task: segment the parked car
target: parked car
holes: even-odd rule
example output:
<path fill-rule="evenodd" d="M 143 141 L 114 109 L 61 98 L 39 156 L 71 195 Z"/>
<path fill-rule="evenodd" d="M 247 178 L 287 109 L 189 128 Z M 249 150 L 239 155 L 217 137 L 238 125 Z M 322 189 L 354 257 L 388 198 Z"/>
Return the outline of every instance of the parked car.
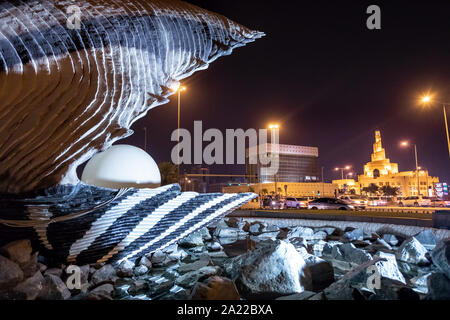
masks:
<path fill-rule="evenodd" d="M 431 202 L 430 198 L 422 196 L 410 196 L 412 197 L 407 197 L 399 201 L 399 206 L 431 206 Z"/>
<path fill-rule="evenodd" d="M 373 206 L 383 206 L 387 205 L 388 202 L 387 199 L 379 196 L 375 197 L 369 197 L 368 201 L 368 205 Z"/>
<path fill-rule="evenodd" d="M 432 208 L 433 207 L 450 207 L 450 201 L 446 201 L 446 200 L 435 198 L 431 198 L 433 199 L 430 199 Z"/>
<path fill-rule="evenodd" d="M 262 208 L 279 209 L 284 209 L 285 203 L 283 199 L 277 197 L 273 197 L 269 196 L 265 198 L 264 198 L 262 202 Z"/>
<path fill-rule="evenodd" d="M 309 202 L 308 207 L 308 209 L 316 210 L 320 209 L 337 210 L 354 210 L 355 208 L 353 205 L 349 204 L 344 201 L 339 199 L 329 198 L 320 198 L 313 201 Z"/>
<path fill-rule="evenodd" d="M 303 198 L 287 197 L 285 203 L 285 208 L 307 208 L 308 206 L 308 200 L 307 198 Z"/>

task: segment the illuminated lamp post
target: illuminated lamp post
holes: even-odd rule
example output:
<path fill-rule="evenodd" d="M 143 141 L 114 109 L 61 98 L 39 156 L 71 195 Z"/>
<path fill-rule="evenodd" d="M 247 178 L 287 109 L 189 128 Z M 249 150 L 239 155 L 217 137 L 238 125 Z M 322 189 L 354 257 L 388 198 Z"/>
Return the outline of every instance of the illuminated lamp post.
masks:
<path fill-rule="evenodd" d="M 186 91 L 186 87 L 181 85 L 179 82 L 175 82 L 171 88 L 172 91 L 176 93 L 178 93 L 178 118 L 177 125 L 178 123 L 177 129 L 178 127 L 177 134 L 177 139 L 178 143 L 177 148 L 177 154 L 179 158 L 180 154 L 179 155 L 180 148 L 179 144 L 180 140 L 180 121 L 181 101 L 181 92 Z M 177 167 L 177 171 L 179 177 L 180 174 L 180 165 L 178 164 Z"/>
<path fill-rule="evenodd" d="M 445 126 L 447 142 L 448 144 L 449 158 L 450 156 L 450 137 L 449 133 L 447 117 L 446 112 L 446 105 L 449 105 L 450 103 L 448 103 L 437 101 L 433 99 L 432 95 L 428 94 L 424 96 L 423 96 L 420 101 L 423 105 L 428 105 L 432 103 L 436 103 L 442 105 L 443 109 L 443 114 Z"/>
<path fill-rule="evenodd" d="M 417 149 L 416 144 L 414 144 L 415 163 L 416 167 L 417 187 L 418 196 L 419 195 L 421 195 L 420 189 L 419 178 L 419 168 L 418 164 Z M 400 143 L 401 147 L 407 147 L 409 146 L 409 142 L 407 141 L 403 141 Z"/>
<path fill-rule="evenodd" d="M 344 181 L 344 170 L 350 170 L 351 168 L 351 166 L 349 165 L 346 166 L 341 168 L 339 167 L 337 167 L 333 170 L 337 171 L 341 170 L 342 181 L 343 179 Z"/>
<path fill-rule="evenodd" d="M 278 130 L 278 134 L 280 128 L 279 124 L 270 124 L 268 127 L 271 132 L 272 137 L 271 141 L 273 141 L 273 137 L 277 132 Z M 275 192 L 276 196 L 278 194 L 277 181 L 277 173 L 274 174 L 274 180 Z M 272 142 L 271 144 L 271 150 L 272 148 Z M 272 153 L 272 150 L 271 151 Z"/>

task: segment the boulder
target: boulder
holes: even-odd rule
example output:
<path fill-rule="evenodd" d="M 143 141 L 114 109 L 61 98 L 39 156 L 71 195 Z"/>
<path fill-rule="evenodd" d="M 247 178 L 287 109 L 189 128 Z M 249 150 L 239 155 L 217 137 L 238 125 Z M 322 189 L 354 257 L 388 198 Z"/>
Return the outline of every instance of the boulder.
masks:
<path fill-rule="evenodd" d="M 148 270 L 151 270 L 152 266 L 152 264 L 150 260 L 151 259 L 149 259 L 145 256 L 141 257 L 141 258 L 139 262 L 139 265 L 147 267 Z"/>
<path fill-rule="evenodd" d="M 439 242 L 439 243 L 431 253 L 431 258 L 434 265 L 443 273 L 450 279 L 450 238 L 448 238 Z"/>
<path fill-rule="evenodd" d="M 161 251 L 162 250 L 156 250 L 151 257 L 151 261 L 152 265 L 156 267 L 160 267 L 166 264 L 167 260 L 167 254 Z"/>
<path fill-rule="evenodd" d="M 0 255 L 0 288 L 4 289 L 9 287 L 13 287 L 23 280 L 24 276 L 23 272 L 17 263 L 13 262 L 7 258 Z"/>
<path fill-rule="evenodd" d="M 351 241 L 360 240 L 364 240 L 364 235 L 365 237 L 364 230 L 356 228 L 358 229 L 353 229 L 355 230 L 345 232 L 342 237 L 345 240 Z"/>
<path fill-rule="evenodd" d="M 450 300 L 450 280 L 445 274 L 439 272 L 433 273 L 427 277 L 427 282 L 429 293 L 430 298 L 434 300 Z"/>
<path fill-rule="evenodd" d="M 429 229 L 424 229 L 424 230 L 415 235 L 414 238 L 418 241 L 428 250 L 433 250 L 436 246 L 438 242 L 438 240 L 433 231 Z"/>
<path fill-rule="evenodd" d="M 239 219 L 234 217 L 230 217 L 230 218 L 224 220 L 225 223 L 228 227 L 233 228 L 238 228 L 239 226 L 240 219 L 239 221 Z"/>
<path fill-rule="evenodd" d="M 66 300 L 70 298 L 71 294 L 65 283 L 57 276 L 53 274 L 46 274 L 44 283 L 43 288 L 39 294 L 38 299 L 47 300 Z"/>
<path fill-rule="evenodd" d="M 322 252 L 323 255 L 330 255 L 332 254 L 332 250 L 334 246 L 341 245 L 342 243 L 343 242 L 335 241 L 328 241 L 328 242 L 324 244 Z"/>
<path fill-rule="evenodd" d="M 214 276 L 207 279 L 203 282 L 198 282 L 194 288 L 192 292 L 191 299 L 194 300 L 240 300 L 240 296 L 237 290 L 235 283 L 231 280 L 224 277 Z"/>
<path fill-rule="evenodd" d="M 298 237 L 292 237 L 294 238 L 289 238 L 288 240 L 298 251 L 301 248 L 307 248 L 308 246 L 307 242 L 304 238 Z"/>
<path fill-rule="evenodd" d="M 428 294 L 429 293 L 428 286 L 428 277 L 433 273 L 426 273 L 428 274 L 420 275 L 419 275 L 410 279 L 410 282 L 413 289 L 414 290 L 417 292 L 424 294 Z"/>
<path fill-rule="evenodd" d="M 313 236 L 309 239 L 312 240 L 325 240 L 327 238 L 328 234 L 326 232 L 321 230 L 322 231 L 319 231 L 315 232 Z"/>
<path fill-rule="evenodd" d="M 49 268 L 44 272 L 44 276 L 51 275 L 61 278 L 63 273 L 63 270 L 60 268 Z"/>
<path fill-rule="evenodd" d="M 256 247 L 256 243 L 252 239 L 248 238 L 244 240 L 238 240 L 232 243 L 226 244 L 223 245 L 224 252 L 226 253 L 228 257 L 233 257 L 241 255 L 247 253 L 247 252 L 255 249 Z"/>
<path fill-rule="evenodd" d="M 197 270 L 189 272 L 179 277 L 175 280 L 175 283 L 180 286 L 185 288 L 189 288 L 193 287 L 196 283 L 197 282 L 204 278 L 216 275 L 220 275 L 221 271 L 220 267 L 216 266 L 206 266 Z"/>
<path fill-rule="evenodd" d="M 380 282 L 380 289 L 374 289 L 374 294 L 370 295 L 369 300 L 410 300 L 419 301 L 421 296 L 411 288 L 398 281 L 386 278 L 382 278 Z"/>
<path fill-rule="evenodd" d="M 255 235 L 256 236 L 262 233 L 263 229 L 264 229 L 264 225 L 263 224 L 259 222 L 256 222 L 251 224 L 248 231 L 251 235 Z"/>
<path fill-rule="evenodd" d="M 332 250 L 332 255 L 333 259 L 345 261 L 352 264 L 356 265 L 360 265 L 368 261 L 372 260 L 372 256 L 368 253 L 362 249 L 357 248 L 351 243 L 345 243 L 340 245 L 334 246 Z"/>
<path fill-rule="evenodd" d="M 321 227 L 316 229 L 316 232 L 321 231 L 323 231 L 327 233 L 327 235 L 331 235 L 335 233 L 336 229 L 337 228 L 331 227 Z"/>
<path fill-rule="evenodd" d="M 170 293 L 171 289 L 174 285 L 174 281 L 171 280 L 164 277 L 160 277 L 156 279 L 151 279 L 150 283 L 149 284 L 150 289 L 149 290 L 148 295 L 153 298 L 156 297 L 161 296 L 161 295 Z"/>
<path fill-rule="evenodd" d="M 202 234 L 201 232 L 194 232 L 196 233 L 192 233 L 186 237 L 180 240 L 179 240 L 178 244 L 180 247 L 187 248 L 191 248 L 204 245 Z"/>
<path fill-rule="evenodd" d="M 240 230 L 227 227 L 226 228 L 222 227 L 219 227 L 215 229 L 214 234 L 213 234 L 215 238 L 217 238 L 221 245 L 233 243 L 237 241 L 239 237 L 239 231 Z"/>
<path fill-rule="evenodd" d="M 395 246 L 399 244 L 399 240 L 398 239 L 395 235 L 389 234 L 384 234 L 382 238 L 385 241 L 392 246 Z"/>
<path fill-rule="evenodd" d="M 206 266 L 210 266 L 214 264 L 212 262 L 211 259 L 207 256 L 202 256 L 200 259 L 192 263 L 183 263 L 179 266 L 178 271 L 178 272 L 182 273 L 182 274 L 200 269 Z"/>
<path fill-rule="evenodd" d="M 20 264 L 20 268 L 21 266 L 23 273 L 24 271 L 24 278 L 27 278 L 32 276 L 38 271 L 40 271 L 40 267 L 38 263 L 38 252 L 35 252 L 35 253 L 31 255 L 29 260 L 27 262 Z"/>
<path fill-rule="evenodd" d="M 133 271 L 134 275 L 138 276 L 142 276 L 148 273 L 149 271 L 149 269 L 144 265 L 139 265 L 133 269 L 135 270 Z"/>
<path fill-rule="evenodd" d="M 312 252 L 317 256 L 321 256 L 323 255 L 323 251 L 324 247 L 327 243 L 326 241 L 320 240 L 312 245 Z"/>
<path fill-rule="evenodd" d="M 44 286 L 44 278 L 39 270 L 31 277 L 25 280 L 14 287 L 13 291 L 15 295 L 16 295 L 18 299 L 31 300 L 35 300 L 39 295 Z"/>
<path fill-rule="evenodd" d="M 292 229 L 288 231 L 287 235 L 287 239 L 294 238 L 302 238 L 306 240 L 312 239 L 314 235 L 314 233 L 313 229 L 305 227 L 299 226 L 295 227 L 292 228 Z"/>
<path fill-rule="evenodd" d="M 114 288 L 112 284 L 104 284 L 97 287 L 91 291 L 87 297 L 87 300 L 112 300 L 112 295 L 114 291 Z"/>
<path fill-rule="evenodd" d="M 14 262 L 22 266 L 30 261 L 31 257 L 32 249 L 30 240 L 18 240 L 7 244 L 0 249 L 0 253 Z"/>
<path fill-rule="evenodd" d="M 230 272 L 235 278 L 236 284 L 240 293 L 247 298 L 274 298 L 280 296 L 303 292 L 307 288 L 311 287 L 311 277 L 307 270 L 305 261 L 292 244 L 284 241 L 277 240 L 270 245 L 265 245 L 234 259 L 231 266 L 232 272 Z"/>
<path fill-rule="evenodd" d="M 185 250 L 179 249 L 169 254 L 168 253 L 167 260 L 170 261 L 180 261 L 185 259 L 188 255 Z M 199 251 L 203 251 L 203 247 L 194 247 L 194 250 L 200 248 L 198 249 L 202 249 Z"/>
<path fill-rule="evenodd" d="M 401 261 L 414 264 L 420 265 L 429 263 L 429 261 L 426 257 L 428 251 L 416 238 L 412 237 L 403 242 L 396 252 L 396 258 Z"/>
<path fill-rule="evenodd" d="M 116 272 L 115 268 L 111 265 L 110 264 L 106 264 L 95 272 L 92 276 L 91 283 L 95 286 L 104 282 L 113 281 L 116 279 Z"/>
<path fill-rule="evenodd" d="M 128 289 L 128 293 L 133 296 L 135 296 L 141 294 L 145 294 L 149 289 L 149 285 L 148 281 L 142 279 L 138 279 L 138 280 L 132 282 Z"/>
<path fill-rule="evenodd" d="M 117 270 L 117 275 L 120 277 L 132 277 L 133 273 L 133 269 L 135 265 L 134 263 L 127 259 L 126 259 L 120 263 Z"/>
<path fill-rule="evenodd" d="M 208 243 L 207 246 L 206 245 L 208 251 L 213 251 L 213 252 L 222 250 L 224 248 L 219 244 L 221 243 L 215 242 L 210 242 L 212 243 Z"/>

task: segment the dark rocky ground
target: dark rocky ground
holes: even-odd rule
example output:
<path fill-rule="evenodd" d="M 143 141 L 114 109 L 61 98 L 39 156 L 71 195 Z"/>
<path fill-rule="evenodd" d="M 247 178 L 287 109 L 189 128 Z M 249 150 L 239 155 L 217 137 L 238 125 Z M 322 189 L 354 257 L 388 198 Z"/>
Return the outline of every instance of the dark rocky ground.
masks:
<path fill-rule="evenodd" d="M 405 239 L 391 234 L 366 234 L 363 230 L 350 228 L 342 230 L 331 227 L 312 228 L 302 227 L 283 228 L 256 222 L 250 224 L 240 219 L 230 218 L 221 221 L 216 225 L 199 231 L 165 249 L 142 258 L 135 263 L 127 261 L 116 267 L 109 264 L 96 264 L 81 266 L 80 289 L 68 290 L 70 266 L 62 265 L 45 265 L 45 259 L 31 249 L 29 241 L 25 240 L 13 242 L 0 249 L 0 298 L 5 299 L 51 300 L 58 299 L 86 299 L 90 300 L 115 299 L 150 300 L 165 299 L 219 299 L 228 300 L 251 299 L 330 300 L 386 300 L 450 299 L 450 238 L 439 242 L 431 231 L 427 230 L 413 237 Z"/>

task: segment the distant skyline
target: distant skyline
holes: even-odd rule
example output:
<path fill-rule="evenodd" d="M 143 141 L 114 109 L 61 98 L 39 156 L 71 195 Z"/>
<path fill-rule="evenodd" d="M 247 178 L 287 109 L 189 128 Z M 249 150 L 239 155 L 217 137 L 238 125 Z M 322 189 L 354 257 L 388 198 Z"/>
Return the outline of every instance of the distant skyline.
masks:
<path fill-rule="evenodd" d="M 357 174 L 362 174 L 364 164 L 370 160 L 375 129 L 380 129 L 387 157 L 398 163 L 400 172 L 415 169 L 413 149 L 400 148 L 399 144 L 403 139 L 417 144 L 419 165 L 429 170 L 430 175 L 440 177 L 442 181 L 450 182 L 450 162 L 444 128 L 442 109 L 439 105 L 425 110 L 417 105 L 418 95 L 429 90 L 435 92 L 441 100 L 450 101 L 450 44 L 448 40 L 450 3 L 446 1 L 378 1 L 382 15 L 382 29 L 373 31 L 366 29 L 366 8 L 373 2 L 361 1 L 325 1 L 303 2 L 255 1 L 204 0 L 188 2 L 224 15 L 245 26 L 265 32 L 265 37 L 243 48 L 236 49 L 232 55 L 221 58 L 206 70 L 198 72 L 182 83 L 188 88 L 182 95 L 181 127 L 192 130 L 194 120 L 203 120 L 204 129 L 217 128 L 224 132 L 228 128 L 264 128 L 271 122 L 281 123 L 280 143 L 318 147 L 320 166 L 324 166 L 325 180 L 338 179 L 341 174 L 333 171 L 333 167 L 351 165 Z M 154 109 L 133 125 L 134 135 L 117 143 L 144 146 L 144 126 L 148 127 L 148 151 L 157 162 L 170 161 L 170 152 L 175 143 L 170 141 L 170 135 L 177 125 L 176 96 L 172 96 L 170 103 Z M 224 166 L 211 166 L 212 173 L 244 173 L 244 166 Z"/>

